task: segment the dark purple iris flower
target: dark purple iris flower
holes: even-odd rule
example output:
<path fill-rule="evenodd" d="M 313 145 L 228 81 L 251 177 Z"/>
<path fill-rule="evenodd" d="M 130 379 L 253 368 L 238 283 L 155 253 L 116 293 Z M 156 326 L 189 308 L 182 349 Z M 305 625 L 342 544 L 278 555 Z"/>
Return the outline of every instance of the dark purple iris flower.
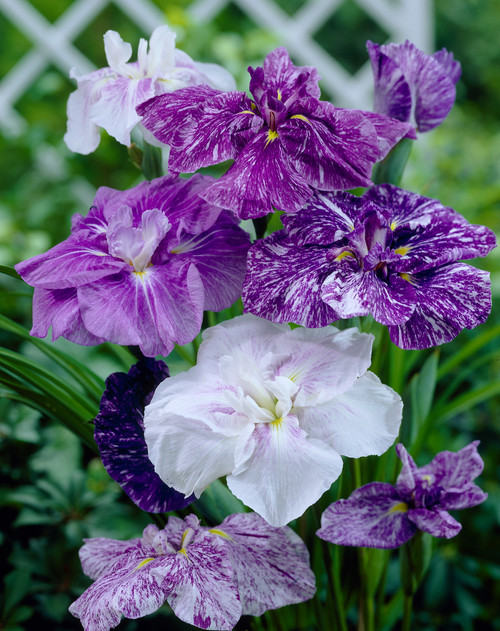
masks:
<path fill-rule="evenodd" d="M 455 86 L 461 75 L 461 64 L 454 60 L 453 53 L 443 49 L 429 56 L 407 40 L 404 44 L 393 44 L 379 45 L 368 41 L 367 45 L 375 81 L 374 111 L 405 122 L 409 121 L 421 132 L 429 131 L 441 123 L 449 113 L 455 101 L 456 92 Z"/>
<path fill-rule="evenodd" d="M 243 287 L 243 299 L 246 311 L 275 322 L 292 322 L 309 327 L 322 327 L 338 319 L 371 314 L 376 321 L 388 326 L 392 342 L 405 349 L 423 349 L 450 341 L 465 327 L 472 328 L 485 321 L 491 309 L 491 293 L 488 273 L 457 261 L 486 255 L 495 245 L 495 233 L 483 226 L 470 225 L 460 214 L 436 201 L 387 184 L 370 188 L 361 198 L 345 192 L 316 194 L 301 212 L 282 216 L 284 229 L 254 244 L 249 251 L 248 268 Z"/>
<path fill-rule="evenodd" d="M 204 310 L 218 311 L 228 307 L 240 296 L 250 241 L 248 234 L 239 227 L 232 214 L 206 202 L 199 195 L 215 180 L 207 176 L 196 175 L 188 180 L 166 176 L 124 191 L 103 187 L 98 190 L 94 204 L 85 218 L 75 214 L 71 236 L 48 251 L 16 265 L 16 269 L 25 281 L 34 287 L 32 336 L 45 337 L 51 326 L 53 340 L 61 336 L 78 344 L 91 345 L 107 341 L 123 345 L 138 345 L 145 356 L 168 355 L 176 343 L 185 344 L 193 340 L 200 330 Z"/>
<path fill-rule="evenodd" d="M 164 484 L 155 471 L 148 457 L 148 452 L 144 437 L 144 408 L 150 401 L 157 386 L 169 376 L 168 368 L 163 361 L 157 361 L 151 358 L 144 358 L 131 367 L 128 374 L 119 372 L 111 374 L 106 381 L 106 387 L 101 400 L 99 413 L 95 419 L 95 438 L 104 466 L 109 474 L 141 509 L 153 513 L 182 509 L 194 500 L 194 496 L 187 497 Z"/>
<path fill-rule="evenodd" d="M 428 465 L 418 468 L 402 444 L 396 445 L 397 453 L 403 464 L 395 486 L 387 483 L 373 482 L 355 490 L 348 499 L 335 502 L 326 509 L 322 516 L 321 527 L 316 534 L 321 538 L 335 544 L 379 548 L 396 548 L 410 539 L 420 530 L 437 537 L 452 538 L 461 530 L 461 525 L 447 511 L 473 507 L 485 501 L 488 495 L 472 482 L 482 472 L 484 464 L 477 451 L 478 440 L 457 452 L 441 451 Z"/>
<path fill-rule="evenodd" d="M 241 218 L 259 217 L 272 212 L 274 207 L 288 211 L 298 211 L 312 195 L 313 189 L 340 190 L 370 185 L 373 164 L 384 158 L 393 146 L 404 136 L 416 137 L 411 125 L 375 113 L 337 108 L 330 103 L 319 100 L 318 74 L 315 68 L 294 66 L 285 48 L 278 48 L 267 56 L 262 67 L 249 68 L 252 100 L 243 92 L 221 92 L 205 86 L 190 87 L 156 97 L 140 105 L 136 110 L 143 116 L 142 123 L 160 142 L 170 145 L 169 170 L 174 173 L 189 172 L 230 159 L 236 160 L 228 172 L 201 194 L 204 199 L 218 206 L 232 210 Z"/>

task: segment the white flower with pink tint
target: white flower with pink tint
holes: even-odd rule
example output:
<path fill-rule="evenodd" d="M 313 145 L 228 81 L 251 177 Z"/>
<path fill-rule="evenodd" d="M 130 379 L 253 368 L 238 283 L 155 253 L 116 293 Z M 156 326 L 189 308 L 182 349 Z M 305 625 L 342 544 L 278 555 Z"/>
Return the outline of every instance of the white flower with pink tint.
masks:
<path fill-rule="evenodd" d="M 226 476 L 229 490 L 274 526 L 281 526 L 298 517 L 326 491 L 342 472 L 342 456 L 357 457 L 383 454 L 396 439 L 401 421 L 402 403 L 399 395 L 368 371 L 373 337 L 353 329 L 340 331 L 331 326 L 319 329 L 289 328 L 247 314 L 205 330 L 196 367 L 162 382 L 145 410 L 145 434 L 149 456 L 158 474 L 167 485 L 186 495 L 193 493 L 198 497 L 209 484 L 219 477 Z"/>
<path fill-rule="evenodd" d="M 77 90 L 70 95 L 67 106 L 68 124 L 64 139 L 70 150 L 87 155 L 95 150 L 100 140 L 99 128 L 103 128 L 121 144 L 130 145 L 130 132 L 140 120 L 135 108 L 150 98 L 188 86 L 205 84 L 220 90 L 235 90 L 234 78 L 219 65 L 195 62 L 185 53 L 175 48 L 176 34 L 165 24 L 154 29 L 149 42 L 141 38 L 138 49 L 138 62 L 129 62 L 132 54 L 132 46 L 123 40 L 117 32 L 109 30 L 103 37 L 108 66 L 79 77 L 73 68 L 69 75 L 77 81 Z"/>

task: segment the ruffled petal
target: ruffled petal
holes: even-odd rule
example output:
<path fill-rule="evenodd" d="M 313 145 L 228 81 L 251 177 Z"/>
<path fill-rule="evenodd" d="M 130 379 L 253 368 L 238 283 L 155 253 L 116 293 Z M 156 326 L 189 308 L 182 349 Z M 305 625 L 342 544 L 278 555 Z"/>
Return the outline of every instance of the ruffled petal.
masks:
<path fill-rule="evenodd" d="M 302 428 L 313 438 L 320 439 L 342 455 L 355 458 L 371 455 L 381 455 L 393 444 L 398 435 L 402 417 L 402 401 L 400 396 L 389 387 L 381 383 L 378 377 L 370 372 L 368 372 L 355 381 L 351 388 L 331 400 L 313 407 L 294 408 Z"/>
<path fill-rule="evenodd" d="M 417 303 L 414 313 L 408 321 L 398 326 L 389 326 L 390 339 L 401 348 L 410 349 L 421 349 L 436 346 L 452 340 L 465 328 L 473 328 L 486 320 L 491 310 L 491 295 L 489 273 L 462 263 L 453 263 L 434 270 L 410 276 L 410 281 L 415 291 Z"/>
<path fill-rule="evenodd" d="M 355 490 L 348 499 L 338 501 L 330 505 L 324 512 L 321 519 L 321 528 L 316 532 L 317 536 L 334 544 L 385 549 L 396 548 L 408 541 L 416 532 L 416 528 L 408 519 L 408 507 L 401 499 L 394 487 L 387 483 L 374 482 Z"/>
<path fill-rule="evenodd" d="M 443 510 L 430 510 L 423 508 L 418 509 L 412 509 L 408 511 L 408 518 L 418 529 L 429 533 L 433 536 L 438 537 L 452 538 L 458 534 L 462 528 L 461 524 L 454 519 L 450 514 Z"/>
<path fill-rule="evenodd" d="M 88 284 L 78 289 L 78 298 L 85 326 L 92 332 L 101 334 L 106 340 L 123 345 L 139 345 L 144 355 L 152 357 L 158 354 L 168 355 L 175 343 L 184 344 L 192 340 L 200 331 L 204 300 L 203 287 L 198 273 L 193 265 L 186 265 L 173 260 L 170 264 L 150 267 L 141 274 L 127 271 L 110 277 L 104 282 Z"/>
<path fill-rule="evenodd" d="M 140 538 L 122 541 L 105 538 L 93 538 L 89 539 L 83 539 L 85 543 L 79 551 L 79 555 L 83 571 L 87 576 L 94 580 L 98 578 L 102 575 L 111 573 L 126 566 L 139 562 L 144 556 L 144 552 Z"/>
<path fill-rule="evenodd" d="M 228 516 L 213 532 L 225 538 L 227 550 L 237 579 L 239 595 L 244 615 L 260 616 L 267 610 L 305 601 L 315 594 L 315 578 L 309 564 L 309 554 L 305 545 L 298 535 L 289 528 L 273 528 L 261 517 L 255 513 L 240 513 Z"/>
<path fill-rule="evenodd" d="M 331 263 L 326 260 L 325 250 L 318 248 L 305 249 L 296 246 L 283 231 L 278 231 L 266 238 L 258 241 L 251 247 L 248 254 L 247 273 L 244 280 L 242 297 L 245 311 L 272 321 L 285 323 L 292 322 L 309 327 L 323 327 L 333 322 L 339 318 L 334 310 L 322 300 L 321 293 L 323 279 L 329 274 Z"/>
<path fill-rule="evenodd" d="M 271 423 L 261 423 L 256 426 L 253 435 L 255 448 L 243 471 L 227 476 L 228 488 L 248 506 L 257 512 L 273 526 L 283 526 L 293 519 L 298 517 L 323 494 L 340 475 L 342 468 L 342 460 L 338 453 L 321 441 L 310 439 L 304 431 L 300 428 L 296 418 L 289 416 Z"/>

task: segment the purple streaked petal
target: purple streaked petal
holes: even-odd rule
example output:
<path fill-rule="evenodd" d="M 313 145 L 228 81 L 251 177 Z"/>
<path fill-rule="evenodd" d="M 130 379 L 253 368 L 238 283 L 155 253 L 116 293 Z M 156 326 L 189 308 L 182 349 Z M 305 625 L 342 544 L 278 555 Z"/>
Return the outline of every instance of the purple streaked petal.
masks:
<path fill-rule="evenodd" d="M 298 535 L 289 528 L 274 528 L 256 513 L 241 513 L 228 516 L 213 532 L 221 532 L 230 537 L 226 544 L 231 563 L 235 571 L 243 615 L 261 616 L 267 610 L 305 601 L 315 594 L 315 578 L 309 564 L 309 554 L 305 545 Z"/>
<path fill-rule="evenodd" d="M 401 496 L 409 501 L 416 485 L 415 480 L 415 475 L 417 471 L 417 466 L 403 444 L 400 443 L 396 445 L 396 452 L 402 463 L 402 469 L 398 476 L 396 483 L 396 487 Z"/>
<path fill-rule="evenodd" d="M 248 255 L 247 272 L 244 282 L 242 295 L 245 311 L 270 320 L 283 323 L 292 322 L 309 327 L 323 327 L 333 322 L 339 318 L 334 310 L 321 299 L 322 280 L 329 274 L 331 264 L 326 260 L 325 249 L 311 248 L 306 251 L 294 245 L 283 231 L 278 231 L 266 238 L 255 243 L 250 249 Z"/>
<path fill-rule="evenodd" d="M 105 538 L 93 538 L 89 539 L 84 539 L 85 544 L 79 551 L 79 555 L 83 571 L 87 576 L 94 580 L 103 575 L 112 573 L 116 570 L 137 563 L 145 556 L 143 548 L 141 544 L 141 538 L 122 541 Z"/>
<path fill-rule="evenodd" d="M 99 332 L 106 340 L 123 345 L 139 345 L 144 355 L 152 357 L 158 354 L 168 355 L 175 343 L 184 344 L 192 340 L 198 333 L 201 325 L 204 297 L 203 287 L 198 273 L 193 265 L 178 263 L 174 260 L 168 265 L 151 266 L 141 274 L 127 271 L 108 278 L 105 282 L 88 284 L 78 288 L 78 297 L 85 326 L 93 333 Z"/>
<path fill-rule="evenodd" d="M 106 341 L 102 338 L 94 335 L 85 328 L 80 312 L 76 289 L 72 288 L 66 289 L 46 289 L 39 287 L 35 287 L 33 297 L 33 325 L 30 335 L 43 338 L 48 334 L 48 329 L 52 326 L 52 340 L 56 340 L 61 336 L 68 340 L 81 345 L 88 346 L 99 344 Z"/>
<path fill-rule="evenodd" d="M 288 213 L 281 218 L 285 231 L 295 245 L 300 246 L 315 245 L 328 246 L 339 240 L 352 231 L 365 203 L 363 198 L 342 191 L 335 194 L 315 192 L 304 207 L 298 213 Z"/>
<path fill-rule="evenodd" d="M 319 77 L 316 68 L 309 66 L 294 66 L 285 47 L 279 47 L 267 55 L 263 63 L 262 74 L 252 68 L 248 69 L 251 76 L 250 90 L 254 97 L 259 101 L 263 92 L 268 90 L 277 95 L 279 89 L 282 102 L 287 100 L 300 88 L 300 96 L 309 96 L 319 98 L 321 92 L 318 85 Z"/>
<path fill-rule="evenodd" d="M 452 340 L 465 328 L 473 328 L 486 320 L 491 310 L 491 297 L 489 273 L 462 263 L 453 263 L 434 270 L 430 270 L 410 277 L 410 281 L 415 292 L 417 304 L 414 313 L 408 321 L 398 326 L 388 326 L 391 339 L 396 345 L 406 349 L 421 349 L 439 345 Z"/>
<path fill-rule="evenodd" d="M 191 261 L 199 272 L 204 289 L 205 300 L 204 305 L 204 310 L 219 311 L 232 305 L 241 294 L 242 285 L 246 270 L 246 255 L 250 245 L 250 239 L 249 234 L 240 229 L 233 215 L 223 210 L 216 223 L 210 228 L 201 234 L 194 237 L 186 234 L 181 237 L 174 250 L 179 258 Z"/>
<path fill-rule="evenodd" d="M 384 385 L 373 373 L 368 372 L 354 382 L 351 388 L 328 401 L 319 401 L 318 405 L 300 408 L 294 408 L 301 426 L 307 433 L 309 437 L 321 440 L 342 455 L 350 457 L 361 457 L 371 455 L 381 455 L 393 444 L 398 435 L 402 414 L 402 403 L 398 394 L 389 387 Z"/>
<path fill-rule="evenodd" d="M 417 509 L 410 509 L 407 514 L 408 518 L 418 529 L 429 533 L 433 536 L 438 537 L 452 538 L 458 534 L 462 528 L 461 524 L 444 510 L 430 510 L 423 508 Z"/>
<path fill-rule="evenodd" d="M 472 507 L 484 501 L 488 495 L 471 482 L 482 473 L 484 463 L 477 450 L 478 441 L 474 441 L 457 452 L 442 451 L 428 464 L 418 470 L 419 477 L 431 476 L 432 480 L 442 488 L 439 502 L 440 506 L 447 510 L 452 510 Z"/>
<path fill-rule="evenodd" d="M 307 112 L 305 116 L 287 119 L 279 128 L 280 139 L 290 163 L 306 182 L 312 187 L 327 190 L 338 190 L 370 185 L 372 168 L 379 156 L 378 139 L 374 126 L 368 118 L 356 110 L 343 110 L 325 102 L 311 103 L 312 116 Z"/>
<path fill-rule="evenodd" d="M 238 158 L 228 172 L 208 188 L 201 196 L 205 200 L 218 206 L 232 210 L 240 219 L 257 218 L 273 211 L 273 207 L 284 210 L 299 210 L 312 195 L 312 190 L 306 182 L 300 171 L 296 171 L 290 164 L 287 154 L 279 137 L 269 140 L 267 132 L 262 131 L 239 153 Z"/>
<path fill-rule="evenodd" d="M 199 168 L 209 166 L 236 157 L 245 144 L 251 139 L 262 125 L 264 120 L 252 112 L 250 99 L 242 92 L 232 92 L 226 93 L 210 90 L 205 86 L 196 86 L 182 89 L 170 94 L 165 94 L 150 100 L 138 108 L 138 112 L 143 116 L 142 123 L 159 141 L 172 146 L 169 157 L 169 171 L 174 172 L 194 172 Z"/>
<path fill-rule="evenodd" d="M 343 259 L 335 262 L 337 267 L 323 282 L 321 295 L 323 300 L 342 318 L 347 318 L 371 313 L 376 321 L 386 325 L 404 323 L 410 318 L 415 309 L 416 296 L 413 286 L 396 274 L 389 274 L 387 278 L 381 280 L 376 271 L 363 271 L 352 257 L 347 256 Z"/>
<path fill-rule="evenodd" d="M 174 565 L 176 557 L 172 555 L 168 557 L 163 557 L 155 559 L 140 567 L 136 559 L 130 559 L 127 565 L 110 573 L 102 575 L 70 606 L 69 610 L 73 615 L 81 620 L 83 626 L 86 631 L 108 631 L 119 624 L 123 616 L 132 619 L 136 619 L 152 613 L 162 606 L 166 597 L 165 590 L 160 587 L 157 580 L 152 574 L 152 570 L 155 565 Z"/>
<path fill-rule="evenodd" d="M 340 475 L 342 468 L 342 460 L 337 452 L 321 441 L 309 438 L 300 427 L 295 417 L 288 416 L 273 423 L 261 423 L 256 425 L 252 437 L 255 442 L 255 447 L 252 455 L 242 469 L 227 476 L 227 483 L 230 490 L 248 506 L 257 512 L 271 525 L 281 526 L 298 517 L 323 494 Z"/>
<path fill-rule="evenodd" d="M 404 76 L 401 68 L 387 55 L 381 52 L 380 45 L 367 41 L 367 47 L 374 76 L 375 89 L 374 98 L 374 111 L 381 113 L 401 121 L 408 121 L 411 115 L 412 101 L 412 97 L 409 85 Z"/>
<path fill-rule="evenodd" d="M 440 63 L 442 67 L 454 84 L 456 84 L 461 77 L 462 71 L 460 62 L 455 60 L 453 52 L 449 52 L 444 48 L 436 52 L 431 56 Z"/>
<path fill-rule="evenodd" d="M 145 405 L 151 398 L 158 384 L 168 376 L 168 369 L 164 362 L 157 362 L 153 359 L 144 359 L 131 367 L 129 373 L 113 373 L 106 381 L 106 387 L 101 400 L 100 411 L 95 420 L 95 437 L 103 463 L 108 473 L 124 490 L 141 509 L 153 513 L 175 510 L 186 507 L 195 497 L 186 498 L 164 484 L 155 471 L 153 465 L 149 459 L 144 434 L 143 418 Z"/>
<path fill-rule="evenodd" d="M 378 140 L 379 156 L 377 161 L 383 160 L 397 143 L 403 138 L 417 139 L 417 135 L 413 127 L 410 123 L 402 122 L 393 117 L 389 117 L 378 113 L 367 111 L 361 111 L 372 123 L 376 131 Z"/>
<path fill-rule="evenodd" d="M 101 279 L 106 276 L 115 274 L 127 266 L 123 261 L 112 257 L 105 251 L 99 248 L 95 240 L 80 238 L 76 235 L 57 245 L 46 252 L 19 263 L 15 266 L 16 270 L 28 284 L 49 289 L 64 289 L 78 286 Z"/>
<path fill-rule="evenodd" d="M 355 490 L 348 499 L 340 500 L 330 505 L 324 512 L 321 519 L 321 528 L 315 533 L 321 538 L 337 545 L 356 546 L 386 549 L 399 547 L 413 537 L 416 532 L 416 528 L 408 519 L 408 506 L 401 499 L 395 488 L 388 483 L 373 482 Z"/>
<path fill-rule="evenodd" d="M 172 563 L 155 563 L 150 570 L 155 579 L 160 582 L 168 603 L 176 616 L 185 622 L 203 629 L 224 630 L 231 631 L 241 616 L 242 608 L 234 578 L 234 573 L 224 543 L 209 533 L 198 531 L 193 540 L 183 551 L 174 555 Z M 161 560 L 169 560 L 167 555 Z"/>

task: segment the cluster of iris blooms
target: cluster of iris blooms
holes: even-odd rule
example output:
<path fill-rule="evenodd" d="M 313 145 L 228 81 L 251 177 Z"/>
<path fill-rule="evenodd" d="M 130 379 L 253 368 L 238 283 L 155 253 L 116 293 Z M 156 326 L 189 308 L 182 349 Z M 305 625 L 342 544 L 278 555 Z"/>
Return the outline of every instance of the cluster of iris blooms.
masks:
<path fill-rule="evenodd" d="M 472 225 L 450 207 L 387 183 L 372 185 L 372 169 L 398 144 L 440 124 L 452 108 L 461 65 L 445 50 L 429 56 L 411 44 L 367 45 L 375 80 L 375 111 L 348 110 L 321 100 L 316 68 L 295 66 L 284 47 L 271 51 L 260 68 L 249 68 L 251 97 L 235 89 L 233 78 L 219 66 L 196 63 L 175 47 L 175 35 L 165 26 L 155 29 L 149 44 L 141 39 L 137 62 L 130 63 L 131 47 L 112 31 L 104 35 L 108 67 L 77 78 L 79 88 L 69 97 L 67 144 L 72 150 L 88 154 L 98 146 L 100 127 L 128 146 L 132 128 L 140 126 L 146 142 L 170 147 L 167 174 L 124 191 L 101 187 L 87 216 L 74 215 L 70 238 L 15 268 L 34 289 L 32 335 L 61 337 L 88 346 L 106 341 L 140 348 L 143 358 L 126 373 L 110 375 L 95 424 L 95 438 L 107 471 L 143 511 L 162 513 L 187 508 L 213 481 L 225 476 L 229 490 L 255 513 L 236 513 L 211 529 L 194 516 L 170 517 L 164 529 L 149 525 L 140 538 L 124 542 L 101 538 L 88 540 L 80 551 L 83 569 L 96 582 L 69 608 L 88 631 L 109 631 L 124 617 L 139 618 L 168 603 L 179 618 L 203 629 L 232 629 L 242 615 L 253 615 L 314 597 L 315 581 L 305 544 L 287 524 L 310 508 L 342 473 L 342 458 L 384 454 L 398 437 L 402 415 L 402 398 L 369 370 L 373 337 L 354 328 L 340 330 L 330 325 L 337 320 L 369 315 L 388 328 L 391 340 L 403 349 L 422 349 L 442 344 L 485 321 L 492 305 L 488 273 L 459 261 L 485 255 L 496 245 L 489 228 Z M 319 537 L 335 544 L 384 548 L 399 547 L 421 530 L 442 538 L 457 535 L 461 525 L 446 511 L 480 504 L 487 497 L 473 482 L 484 466 L 474 442 L 456 453 L 443 452 L 419 469 L 401 443 L 395 448 L 404 465 L 395 486 L 377 481 L 356 489 L 348 499 L 334 502 L 322 515 Z M 204 330 L 196 366 L 170 378 L 165 362 L 153 359 L 195 339 L 202 327 L 204 311 L 222 311 L 242 296 L 245 314 Z M 282 211 L 283 228 L 253 242 L 239 220 L 268 218 L 276 209 Z M 198 174 L 187 179 L 178 176 L 228 160 L 235 161 L 220 179 Z M 367 189 L 360 197 L 347 191 L 359 186 Z"/>

